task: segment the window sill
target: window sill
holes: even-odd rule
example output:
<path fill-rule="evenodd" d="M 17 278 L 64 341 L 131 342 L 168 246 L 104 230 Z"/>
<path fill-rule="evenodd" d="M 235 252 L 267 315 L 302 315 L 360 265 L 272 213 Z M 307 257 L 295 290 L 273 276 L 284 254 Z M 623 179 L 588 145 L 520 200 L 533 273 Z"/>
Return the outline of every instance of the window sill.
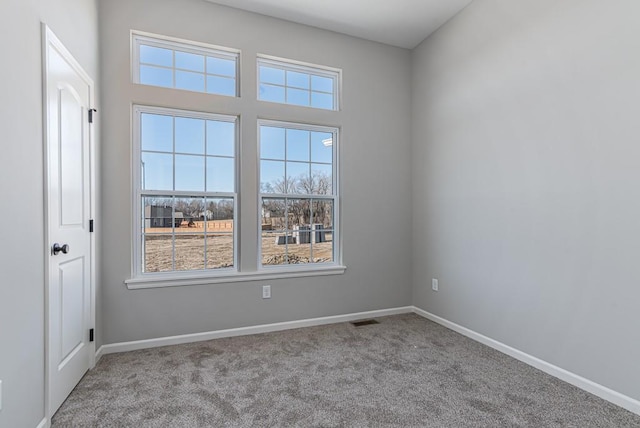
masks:
<path fill-rule="evenodd" d="M 214 275 L 168 275 L 139 277 L 128 279 L 124 281 L 128 289 L 141 289 L 211 284 L 255 281 L 305 277 L 313 277 L 331 275 L 339 275 L 345 273 L 346 267 L 339 265 L 329 265 L 331 266 L 316 267 L 312 269 L 265 269 L 254 272 L 236 272 Z"/>

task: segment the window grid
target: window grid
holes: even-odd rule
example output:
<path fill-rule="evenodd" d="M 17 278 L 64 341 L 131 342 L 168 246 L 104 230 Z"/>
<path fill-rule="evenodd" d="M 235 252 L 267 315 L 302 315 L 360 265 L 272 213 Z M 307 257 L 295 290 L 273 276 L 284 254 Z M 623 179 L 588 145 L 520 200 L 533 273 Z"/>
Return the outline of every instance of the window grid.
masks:
<path fill-rule="evenodd" d="M 192 42 L 171 40 L 158 36 L 150 36 L 133 33 L 134 52 L 133 65 L 133 78 L 135 83 L 213 94 L 238 97 L 238 65 L 239 53 L 223 50 L 209 46 Z M 142 52 L 146 48 L 158 49 L 171 52 L 171 66 L 161 63 L 163 61 L 145 61 L 142 57 Z M 200 57 L 202 64 L 197 70 L 178 66 L 176 56 L 178 54 L 192 55 Z M 216 60 L 228 61 L 233 64 L 232 72 L 216 71 L 216 69 L 210 69 L 209 62 Z M 147 71 L 163 70 L 171 73 L 171 82 L 166 81 L 156 76 L 142 76 Z M 185 76 L 185 84 L 178 83 L 178 76 Z M 216 87 L 214 79 L 225 82 L 222 86 Z"/>
<path fill-rule="evenodd" d="M 317 66 L 305 65 L 301 65 L 283 60 L 268 59 L 259 57 L 257 62 L 258 68 L 258 86 L 259 90 L 258 97 L 259 100 L 331 110 L 338 110 L 339 88 L 340 71 L 332 70 Z M 263 77 L 263 72 L 269 70 L 281 71 L 283 75 L 282 83 L 271 81 Z M 314 87 L 313 80 L 314 77 L 318 79 L 326 79 L 331 81 L 331 90 Z M 306 76 L 307 84 L 303 86 L 290 82 L 290 75 L 293 73 Z M 306 102 L 303 103 L 295 101 L 293 95 L 297 91 L 306 93 Z M 330 102 L 322 101 L 314 102 L 314 95 L 318 95 L 330 98 Z M 277 88 L 283 96 L 266 93 L 269 88 Z"/>

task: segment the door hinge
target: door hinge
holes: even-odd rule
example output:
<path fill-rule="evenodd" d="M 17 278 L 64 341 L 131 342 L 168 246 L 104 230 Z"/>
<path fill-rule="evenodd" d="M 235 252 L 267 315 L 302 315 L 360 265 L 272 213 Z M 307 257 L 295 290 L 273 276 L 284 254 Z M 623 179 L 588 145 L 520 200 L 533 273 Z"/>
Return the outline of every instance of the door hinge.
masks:
<path fill-rule="evenodd" d="M 94 232 L 94 221 L 95 220 L 91 219 L 89 221 L 89 232 L 92 233 Z"/>
<path fill-rule="evenodd" d="M 98 112 L 97 111 L 96 109 L 88 109 L 88 121 L 89 123 L 93 123 L 94 119 L 94 113 Z"/>
<path fill-rule="evenodd" d="M 89 334 L 89 342 L 93 342 L 94 340 L 94 329 L 92 329 L 94 328 L 90 329 Z"/>

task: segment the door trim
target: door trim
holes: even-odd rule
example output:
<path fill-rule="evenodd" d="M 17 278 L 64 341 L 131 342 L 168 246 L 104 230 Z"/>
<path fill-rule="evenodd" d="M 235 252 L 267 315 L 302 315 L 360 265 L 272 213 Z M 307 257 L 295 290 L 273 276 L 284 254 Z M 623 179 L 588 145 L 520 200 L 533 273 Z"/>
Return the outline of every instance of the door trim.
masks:
<path fill-rule="evenodd" d="M 44 205 L 44 255 L 45 259 L 44 296 L 44 356 L 45 368 L 44 413 L 48 425 L 53 415 L 51 409 L 51 395 L 49 365 L 50 358 L 49 333 L 49 309 L 50 299 L 49 292 L 50 244 L 49 215 L 50 209 L 49 202 L 49 158 L 48 89 L 49 59 L 48 50 L 50 46 L 62 56 L 89 87 L 89 108 L 93 108 L 95 101 L 95 85 L 93 80 L 84 70 L 53 32 L 45 23 L 41 23 L 42 49 L 42 90 L 43 114 L 42 119 L 43 137 Z M 89 177 L 90 207 L 89 218 L 96 220 L 96 185 L 97 181 L 96 160 L 96 142 L 94 126 L 89 125 Z M 90 307 L 89 328 L 95 328 L 96 320 L 96 240 L 97 233 L 95 229 L 90 235 Z M 96 342 L 89 342 L 89 366 L 91 370 L 95 365 L 95 358 Z"/>

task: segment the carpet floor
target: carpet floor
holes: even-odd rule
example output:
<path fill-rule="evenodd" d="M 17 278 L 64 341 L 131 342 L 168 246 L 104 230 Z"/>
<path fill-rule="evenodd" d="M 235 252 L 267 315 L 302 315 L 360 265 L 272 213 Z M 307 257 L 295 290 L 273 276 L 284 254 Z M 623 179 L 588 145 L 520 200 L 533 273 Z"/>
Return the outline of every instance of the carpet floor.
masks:
<path fill-rule="evenodd" d="M 358 327 L 345 323 L 106 355 L 92 371 L 88 372 L 53 418 L 52 427 L 430 427 L 640 427 L 640 417 L 505 355 L 414 314 L 378 318 L 379 324 Z"/>

